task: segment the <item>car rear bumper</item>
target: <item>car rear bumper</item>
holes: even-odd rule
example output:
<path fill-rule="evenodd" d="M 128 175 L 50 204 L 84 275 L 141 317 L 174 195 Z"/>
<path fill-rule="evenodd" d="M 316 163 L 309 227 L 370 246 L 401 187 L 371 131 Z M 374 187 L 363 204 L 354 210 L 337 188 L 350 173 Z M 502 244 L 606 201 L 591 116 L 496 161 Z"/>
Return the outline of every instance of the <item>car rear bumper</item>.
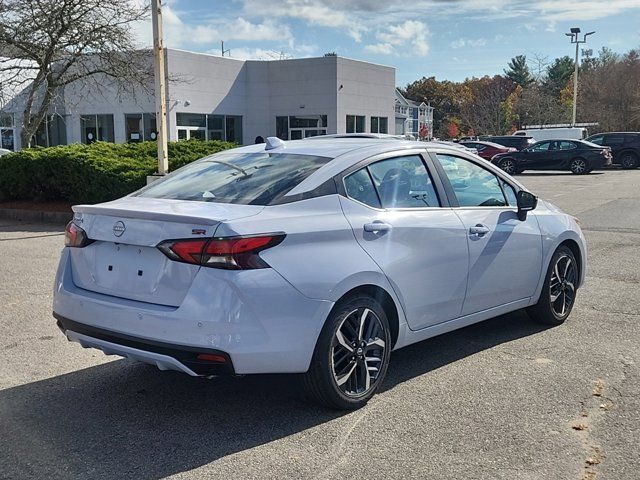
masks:
<path fill-rule="evenodd" d="M 189 374 L 210 375 L 221 373 L 249 374 L 254 373 L 301 373 L 308 369 L 318 336 L 332 307 L 333 302 L 311 299 L 301 294 L 272 269 L 268 268 L 248 271 L 232 271 L 204 268 L 199 271 L 180 307 L 170 307 L 115 297 L 82 289 L 74 284 L 68 248 L 62 254 L 56 278 L 53 307 L 54 314 L 68 338 L 88 347 L 98 348 L 109 354 L 116 354 L 138 359 L 166 368 L 176 369 Z M 189 364 L 195 353 L 211 353 L 225 355 L 229 360 L 227 369 L 216 368 L 215 372 L 199 369 Z"/>

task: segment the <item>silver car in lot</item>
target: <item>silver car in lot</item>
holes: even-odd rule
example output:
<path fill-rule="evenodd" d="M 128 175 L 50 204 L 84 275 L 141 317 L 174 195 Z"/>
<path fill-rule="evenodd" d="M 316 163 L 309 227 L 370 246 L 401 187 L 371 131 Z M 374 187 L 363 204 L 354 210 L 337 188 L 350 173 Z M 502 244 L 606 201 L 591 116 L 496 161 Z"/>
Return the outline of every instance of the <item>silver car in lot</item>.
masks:
<path fill-rule="evenodd" d="M 230 374 L 299 373 L 309 397 L 334 408 L 349 409 L 363 406 L 383 383 L 392 350 L 517 309 L 526 308 L 534 320 L 559 325 L 568 317 L 585 276 L 585 240 L 575 219 L 532 194 L 503 171 L 476 156 L 445 145 L 385 138 L 333 138 L 320 141 L 283 141 L 270 137 L 266 143 L 238 148 L 203 158 L 124 198 L 103 204 L 74 206 L 74 220 L 69 223 L 55 283 L 53 310 L 59 326 L 70 341 L 195 376 Z"/>

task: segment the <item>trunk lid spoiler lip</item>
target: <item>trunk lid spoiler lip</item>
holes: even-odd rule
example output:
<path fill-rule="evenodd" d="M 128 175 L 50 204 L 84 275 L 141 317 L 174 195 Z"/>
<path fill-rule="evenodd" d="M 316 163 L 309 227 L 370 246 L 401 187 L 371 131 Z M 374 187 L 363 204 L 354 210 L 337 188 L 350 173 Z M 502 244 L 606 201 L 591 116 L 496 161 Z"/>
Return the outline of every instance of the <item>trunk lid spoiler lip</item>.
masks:
<path fill-rule="evenodd" d="M 118 218 L 125 218 L 162 221 L 180 223 L 187 223 L 214 226 L 226 221 L 253 216 L 259 214 L 265 206 L 236 205 L 224 204 L 200 204 L 203 202 L 189 202 L 197 205 L 185 204 L 185 201 L 159 202 L 153 205 L 142 203 L 138 205 L 134 202 L 128 204 L 118 201 L 94 205 L 85 204 L 72 206 L 75 221 L 81 219 L 83 214 L 108 216 Z M 201 208 L 207 205 L 223 206 L 223 208 Z M 232 211 L 237 209 L 237 213 Z"/>

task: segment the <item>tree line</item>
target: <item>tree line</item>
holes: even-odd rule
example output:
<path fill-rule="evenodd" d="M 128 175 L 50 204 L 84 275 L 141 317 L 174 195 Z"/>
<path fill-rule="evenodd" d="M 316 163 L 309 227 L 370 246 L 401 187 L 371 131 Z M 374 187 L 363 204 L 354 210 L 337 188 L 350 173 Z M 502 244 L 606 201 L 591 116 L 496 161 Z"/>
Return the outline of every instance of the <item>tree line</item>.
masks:
<path fill-rule="evenodd" d="M 428 102 L 434 107 L 434 136 L 442 138 L 453 138 L 463 135 L 491 135 L 508 134 L 527 125 L 570 123 L 572 114 L 574 61 L 569 55 L 552 60 L 539 56 L 529 60 L 522 54 L 511 59 L 503 73 L 498 75 L 468 78 L 462 82 L 440 81 L 433 77 L 424 77 L 407 85 L 403 93 L 412 100 Z M 618 54 L 605 47 L 594 57 L 590 51 L 584 51 L 579 67 L 578 101 L 577 122 L 597 122 L 599 127 L 592 127 L 590 131 L 640 131 L 640 50 L 633 49 L 624 54 Z"/>

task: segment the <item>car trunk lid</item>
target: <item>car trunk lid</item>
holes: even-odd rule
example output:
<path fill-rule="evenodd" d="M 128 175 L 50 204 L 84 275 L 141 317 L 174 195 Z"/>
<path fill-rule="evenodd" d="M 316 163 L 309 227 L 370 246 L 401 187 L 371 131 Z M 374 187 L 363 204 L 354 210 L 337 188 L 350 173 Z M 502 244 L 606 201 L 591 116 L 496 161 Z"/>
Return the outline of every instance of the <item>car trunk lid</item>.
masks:
<path fill-rule="evenodd" d="M 75 223 L 79 225 L 93 242 L 85 248 L 70 248 L 73 280 L 78 287 L 95 292 L 133 300 L 170 306 L 179 306 L 187 293 L 200 266 L 172 261 L 156 248 L 159 243 L 171 239 L 204 238 L 212 237 L 218 225 L 222 222 L 255 215 L 265 207 L 257 206 L 134 197 L 126 197 L 119 200 L 97 205 L 81 205 L 73 207 Z"/>

